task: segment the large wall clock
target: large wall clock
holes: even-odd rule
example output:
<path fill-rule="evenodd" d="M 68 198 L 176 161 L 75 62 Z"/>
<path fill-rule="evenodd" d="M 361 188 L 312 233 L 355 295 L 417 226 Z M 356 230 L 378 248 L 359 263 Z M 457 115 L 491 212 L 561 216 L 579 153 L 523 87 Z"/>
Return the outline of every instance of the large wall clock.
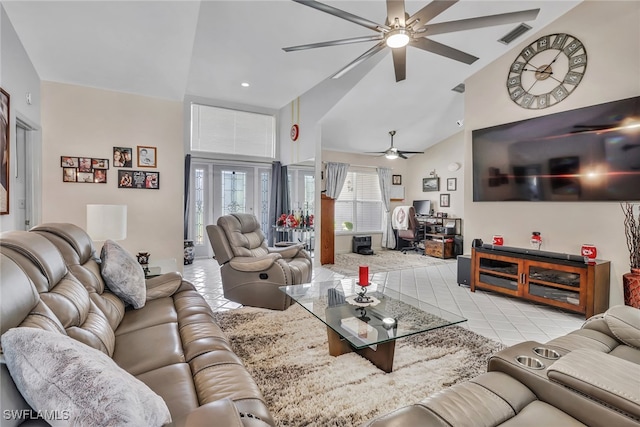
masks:
<path fill-rule="evenodd" d="M 587 52 L 582 42 L 575 37 L 568 34 L 561 33 L 543 36 L 523 49 L 510 67 L 506 85 L 511 100 L 523 108 L 532 109 L 543 109 L 559 103 L 571 94 L 581 82 L 587 67 Z"/>

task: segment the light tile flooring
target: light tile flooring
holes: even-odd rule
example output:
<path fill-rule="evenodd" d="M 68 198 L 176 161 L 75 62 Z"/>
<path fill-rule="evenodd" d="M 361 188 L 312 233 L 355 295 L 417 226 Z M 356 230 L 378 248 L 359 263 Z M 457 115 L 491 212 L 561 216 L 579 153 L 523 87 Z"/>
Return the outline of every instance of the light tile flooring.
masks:
<path fill-rule="evenodd" d="M 584 316 L 566 312 L 550 307 L 482 291 L 470 292 L 468 287 L 458 285 L 456 280 L 457 270 L 456 260 L 450 260 L 441 265 L 374 274 L 372 281 L 416 298 L 420 300 L 465 317 L 468 321 L 460 325 L 477 333 L 508 345 L 530 340 L 543 343 L 579 328 L 584 321 Z M 240 305 L 225 299 L 223 295 L 219 266 L 214 259 L 197 259 L 193 264 L 184 267 L 184 277 L 194 284 L 214 310 L 226 310 L 240 307 Z M 325 281 L 346 277 L 322 267 L 315 267 L 313 273 L 313 280 Z"/>

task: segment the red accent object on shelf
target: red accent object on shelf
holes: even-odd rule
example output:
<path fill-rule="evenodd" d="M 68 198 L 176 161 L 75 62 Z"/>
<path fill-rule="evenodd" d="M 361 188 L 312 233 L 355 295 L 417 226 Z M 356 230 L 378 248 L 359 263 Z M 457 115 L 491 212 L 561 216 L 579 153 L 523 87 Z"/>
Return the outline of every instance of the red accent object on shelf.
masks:
<path fill-rule="evenodd" d="M 597 249 L 594 245 L 590 244 L 584 244 L 581 249 L 581 253 L 584 258 L 585 256 L 585 262 L 594 262 L 596 258 L 597 254 Z"/>
<path fill-rule="evenodd" d="M 368 286 L 369 284 L 368 271 L 368 266 L 360 266 L 359 269 L 359 286 Z"/>
<path fill-rule="evenodd" d="M 505 243 L 504 242 L 503 236 L 499 235 L 494 235 L 493 237 L 492 244 L 497 246 L 501 246 Z"/>

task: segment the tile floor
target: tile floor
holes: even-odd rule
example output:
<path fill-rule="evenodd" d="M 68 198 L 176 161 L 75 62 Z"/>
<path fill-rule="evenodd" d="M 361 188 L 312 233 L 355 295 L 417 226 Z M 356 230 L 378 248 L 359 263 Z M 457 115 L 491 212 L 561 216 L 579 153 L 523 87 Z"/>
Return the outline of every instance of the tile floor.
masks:
<path fill-rule="evenodd" d="M 456 281 L 457 269 L 456 260 L 450 260 L 441 265 L 374 274 L 372 280 L 380 284 L 385 284 L 390 288 L 469 319 L 462 326 L 482 335 L 509 345 L 524 341 L 531 340 L 543 343 L 579 328 L 584 321 L 584 316 L 566 312 L 550 307 L 482 291 L 470 292 L 469 287 L 459 286 Z M 184 277 L 193 283 L 214 310 L 226 310 L 240 307 L 239 304 L 226 300 L 223 295 L 219 266 L 214 259 L 197 259 L 193 264 L 184 267 Z M 313 280 L 327 281 L 344 276 L 322 267 L 315 267 L 313 273 Z"/>

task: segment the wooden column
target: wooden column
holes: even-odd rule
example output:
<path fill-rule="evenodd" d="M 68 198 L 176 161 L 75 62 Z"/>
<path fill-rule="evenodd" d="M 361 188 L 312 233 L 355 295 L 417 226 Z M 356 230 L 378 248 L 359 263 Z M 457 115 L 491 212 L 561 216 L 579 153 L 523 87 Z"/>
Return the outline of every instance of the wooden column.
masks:
<path fill-rule="evenodd" d="M 334 259 L 335 233 L 334 231 L 335 213 L 334 208 L 335 200 L 326 196 L 325 194 L 321 194 L 321 213 L 320 236 L 321 241 L 320 252 L 320 260 L 321 264 L 334 264 Z"/>

